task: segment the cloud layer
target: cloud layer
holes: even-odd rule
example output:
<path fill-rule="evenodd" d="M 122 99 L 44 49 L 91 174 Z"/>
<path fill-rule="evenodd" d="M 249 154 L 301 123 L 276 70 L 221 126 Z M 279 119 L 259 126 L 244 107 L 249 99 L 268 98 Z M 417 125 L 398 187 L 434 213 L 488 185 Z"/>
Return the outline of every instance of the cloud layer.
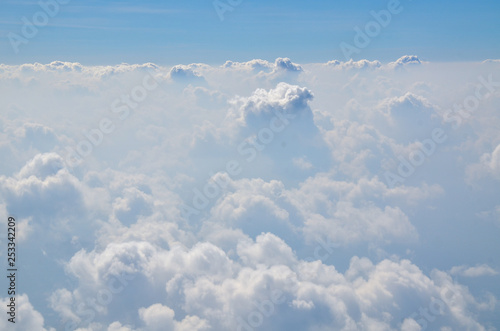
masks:
<path fill-rule="evenodd" d="M 498 108 L 500 104 L 500 65 L 497 60 L 478 63 L 428 63 L 415 56 L 404 56 L 388 64 L 369 60 L 307 64 L 298 64 L 287 58 L 225 63 L 217 67 L 201 63 L 165 67 L 150 63 L 140 65 L 92 66 L 58 61 L 47 64 L 0 65 L 0 149 L 4 161 L 0 165 L 0 218 L 15 217 L 21 230 L 18 237 L 23 281 L 17 299 L 21 326 L 30 330 L 105 330 L 110 331 L 183 330 L 496 330 L 498 326 L 498 257 L 499 212 L 500 146 Z M 0 250 L 5 258 L 6 244 Z"/>

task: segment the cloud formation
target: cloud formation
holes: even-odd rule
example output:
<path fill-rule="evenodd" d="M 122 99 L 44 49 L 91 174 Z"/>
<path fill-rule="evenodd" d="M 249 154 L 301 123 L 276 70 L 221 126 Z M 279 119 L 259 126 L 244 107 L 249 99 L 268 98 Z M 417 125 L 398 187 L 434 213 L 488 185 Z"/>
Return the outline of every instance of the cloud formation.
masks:
<path fill-rule="evenodd" d="M 375 60 L 298 64 L 289 59 L 232 61 L 216 66 L 199 63 L 165 67 L 154 64 L 93 66 L 57 61 L 48 64 L 0 65 L 0 150 L 5 160 L 0 166 L 0 215 L 5 220 L 13 214 L 19 226 L 18 244 L 26 251 L 19 262 L 26 270 L 24 288 L 17 297 L 22 327 L 31 330 L 90 330 L 94 331 L 199 330 L 494 330 L 500 292 L 488 283 L 497 281 L 499 267 L 494 252 L 498 251 L 498 179 L 500 175 L 498 124 L 500 66 L 498 62 L 429 64 L 415 56 L 405 56 L 387 64 Z M 483 96 L 473 111 L 464 112 L 480 81 Z M 85 145 L 92 147 L 79 155 L 81 162 L 68 162 L 68 147 L 76 152 Z M 436 143 L 434 132 L 437 128 L 446 139 Z"/>

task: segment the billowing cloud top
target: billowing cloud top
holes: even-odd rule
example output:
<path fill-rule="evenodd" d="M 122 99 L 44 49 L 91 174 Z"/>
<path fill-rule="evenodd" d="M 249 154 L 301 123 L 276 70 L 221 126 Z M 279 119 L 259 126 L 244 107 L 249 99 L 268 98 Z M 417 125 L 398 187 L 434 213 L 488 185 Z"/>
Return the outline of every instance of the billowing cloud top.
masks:
<path fill-rule="evenodd" d="M 377 68 L 381 67 L 381 63 L 378 61 L 371 61 L 365 60 L 355 61 L 351 59 L 351 60 L 344 62 L 339 61 L 337 60 L 333 60 L 328 62 L 327 65 L 336 67 L 342 69 L 346 69 L 353 68 L 357 69 L 372 68 Z"/>
<path fill-rule="evenodd" d="M 389 63 L 389 65 L 391 65 L 395 67 L 398 67 L 408 65 L 417 65 L 421 64 L 421 62 L 416 55 L 406 55 L 404 56 L 403 56 L 394 62 Z"/>

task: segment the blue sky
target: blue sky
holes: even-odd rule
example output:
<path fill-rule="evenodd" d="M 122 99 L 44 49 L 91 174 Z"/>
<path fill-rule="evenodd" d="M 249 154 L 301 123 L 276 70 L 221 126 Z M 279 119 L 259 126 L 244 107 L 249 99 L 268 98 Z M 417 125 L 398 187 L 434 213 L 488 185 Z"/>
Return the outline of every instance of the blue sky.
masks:
<path fill-rule="evenodd" d="M 0 15 L 0 62 L 14 64 L 29 62 L 49 62 L 54 60 L 77 61 L 87 64 L 114 64 L 122 62 L 135 63 L 153 62 L 161 64 L 171 64 L 196 62 L 221 63 L 228 59 L 243 61 L 259 57 L 270 60 L 280 56 L 286 56 L 303 63 L 322 62 L 343 57 L 339 45 L 342 41 L 351 42 L 354 36 L 353 26 L 363 27 L 371 20 L 370 11 L 386 9 L 388 1 L 254 1 L 244 0 L 231 11 L 225 12 L 223 22 L 219 19 L 212 2 L 207 0 L 183 1 L 73 1 L 61 6 L 60 12 L 26 45 L 21 45 L 19 54 L 15 54 L 7 38 L 9 32 L 21 34 L 23 15 L 29 19 L 40 9 L 36 1 L 10 1 L 2 1 Z M 417 1 L 401 0 L 402 12 L 394 16 L 392 21 L 372 42 L 370 47 L 353 56 L 354 60 L 364 58 L 388 61 L 405 54 L 418 54 L 422 59 L 436 61 L 466 61 L 495 58 L 500 50 L 500 4 L 496 1 Z"/>

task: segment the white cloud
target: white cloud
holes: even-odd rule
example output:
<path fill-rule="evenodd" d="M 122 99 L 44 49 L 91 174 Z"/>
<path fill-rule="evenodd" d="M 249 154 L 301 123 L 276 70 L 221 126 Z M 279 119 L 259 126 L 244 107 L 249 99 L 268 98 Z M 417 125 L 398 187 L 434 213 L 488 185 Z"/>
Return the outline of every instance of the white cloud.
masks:
<path fill-rule="evenodd" d="M 38 154 L 21 169 L 18 174 L 17 177 L 21 179 L 27 179 L 32 176 L 36 177 L 42 180 L 46 179 L 47 177 L 56 175 L 58 172 L 64 168 L 64 162 L 62 158 L 58 155 L 54 153 L 48 154 Z"/>
<path fill-rule="evenodd" d="M 334 68 L 345 69 L 370 69 L 379 68 L 383 65 L 378 61 L 374 61 L 364 60 L 355 61 L 351 59 L 348 61 L 344 62 L 336 60 L 334 60 L 327 62 L 328 67 L 329 66 L 333 66 Z"/>
<path fill-rule="evenodd" d="M 50 151 L 57 144 L 59 139 L 52 128 L 40 124 L 34 123 L 25 123 L 23 127 L 16 130 L 15 134 L 19 136 L 23 141 L 24 144 L 35 147 L 40 151 Z"/>
<path fill-rule="evenodd" d="M 295 260 L 294 254 L 288 245 L 281 239 L 269 233 L 268 233 L 257 236 L 255 243 L 248 241 L 243 241 L 238 244 L 237 251 L 244 264 L 249 265 L 256 265 L 261 264 L 269 266 L 274 265 L 291 265 Z"/>
<path fill-rule="evenodd" d="M 244 70 L 249 71 L 253 71 L 257 72 L 261 71 L 270 72 L 273 66 L 269 61 L 259 59 L 255 59 L 250 61 L 244 62 L 240 62 L 226 61 L 222 67 L 225 68 Z"/>
<path fill-rule="evenodd" d="M 490 159 L 489 165 L 492 172 L 495 176 L 500 176 L 500 145 L 498 145 L 493 152 Z"/>
<path fill-rule="evenodd" d="M 362 241 L 374 242 L 409 241 L 415 240 L 418 236 L 416 230 L 402 210 L 398 207 L 393 207 L 389 205 L 380 204 L 375 200 L 367 200 L 371 195 L 391 197 L 399 195 L 425 198 L 434 194 L 432 189 L 427 193 L 414 192 L 410 189 L 393 191 L 376 179 L 369 180 L 363 179 L 356 183 L 351 183 L 331 180 L 328 176 L 321 174 L 307 180 L 298 189 L 284 194 L 300 213 L 304 220 L 305 226 L 303 231 L 312 240 L 318 237 L 326 236 L 336 243 L 347 245 Z"/>
<path fill-rule="evenodd" d="M 492 63 L 495 64 L 500 63 L 500 59 L 486 59 L 488 60 L 484 60 L 483 63 L 488 64 Z"/>
<path fill-rule="evenodd" d="M 8 309 L 4 308 L 4 312 L 7 312 L 0 320 L 0 327 L 4 330 L 9 330 L 14 326 L 19 329 L 25 330 L 42 331 L 55 331 L 55 328 L 48 328 L 44 327 L 44 318 L 33 306 L 30 302 L 27 294 L 21 294 L 16 296 L 15 301 L 15 316 L 11 316 L 8 314 Z M 10 297 L 5 298 L 0 298 L 0 303 L 3 307 L 7 307 L 11 302 Z M 8 318 L 13 318 L 15 324 L 8 321 Z"/>
<path fill-rule="evenodd" d="M 130 327 L 124 326 L 119 322 L 113 322 L 112 325 L 111 323 L 107 329 L 107 331 L 133 331 Z"/>
<path fill-rule="evenodd" d="M 500 273 L 487 265 L 480 265 L 473 267 L 461 266 L 457 266 L 453 267 L 450 271 L 450 273 L 454 275 L 458 275 L 466 277 L 472 277 L 491 276 L 495 276 L 499 274 Z"/>
<path fill-rule="evenodd" d="M 422 327 L 413 319 L 405 319 L 401 327 L 401 331 L 421 331 L 422 329 Z"/>
<path fill-rule="evenodd" d="M 26 241 L 33 232 L 33 228 L 30 223 L 31 221 L 32 223 L 32 217 L 20 220 L 17 226 L 18 228 L 18 238 L 19 242 L 21 242 Z"/>
<path fill-rule="evenodd" d="M 393 66 L 391 67 L 397 68 L 409 65 L 419 65 L 422 63 L 416 55 L 406 55 L 399 58 L 399 59 L 394 62 L 389 63 L 388 66 Z"/>
<path fill-rule="evenodd" d="M 268 120 L 275 116 L 274 111 L 281 111 L 288 112 L 295 115 L 299 112 L 307 112 L 307 102 L 313 98 L 312 92 L 305 88 L 284 83 L 279 83 L 276 88 L 268 91 L 261 89 L 256 90 L 251 97 L 236 99 L 233 103 L 238 106 L 230 115 L 236 122 L 245 125 L 250 125 L 249 121 L 255 120 L 255 117 L 262 117 Z"/>
<path fill-rule="evenodd" d="M 143 308 L 139 309 L 139 315 L 144 322 L 146 326 L 145 330 L 150 331 L 185 331 L 192 330 L 194 331 L 209 330 L 209 326 L 206 321 L 202 320 L 195 316 L 186 316 L 182 321 L 178 322 L 174 320 L 175 312 L 168 307 L 160 304 L 155 304 L 147 308 Z"/>
<path fill-rule="evenodd" d="M 169 75 L 173 80 L 180 81 L 193 81 L 197 80 L 200 81 L 204 81 L 204 79 L 200 73 L 196 70 L 198 66 L 194 65 L 176 65 L 170 69 Z"/>
<path fill-rule="evenodd" d="M 121 74 L 150 69 L 154 70 L 160 68 L 160 67 L 152 63 L 138 64 L 128 64 L 124 63 L 113 66 L 84 66 L 80 63 L 76 63 L 60 61 L 54 61 L 48 64 L 35 63 L 31 63 L 19 65 L 10 65 L 0 64 L 0 70 L 4 72 L 8 78 L 18 77 L 22 75 L 31 75 L 33 76 L 37 74 L 60 75 L 68 74 L 69 75 L 81 75 L 98 79 L 107 78 L 113 75 Z"/>
<path fill-rule="evenodd" d="M 83 194 L 83 188 L 78 179 L 71 175 L 65 167 L 63 159 L 58 155 L 54 153 L 47 154 L 39 154 L 23 166 L 17 174 L 13 177 L 0 177 L 1 192 L 9 212 L 21 217 L 33 217 L 33 223 L 41 223 L 46 225 L 49 223 L 56 224 L 56 218 L 62 221 L 64 217 L 72 217 L 74 212 L 81 212 L 86 209 Z M 59 223 L 60 226 L 64 226 L 64 223 Z"/>
<path fill-rule="evenodd" d="M 275 62 L 275 65 L 276 69 L 280 69 L 293 72 L 299 72 L 303 70 L 301 66 L 292 62 L 289 58 L 277 58 Z"/>
<path fill-rule="evenodd" d="M 345 274 L 319 261 L 307 262 L 298 259 L 286 243 L 274 235 L 267 233 L 261 235 L 254 241 L 246 239 L 240 242 L 237 249 L 240 262 L 231 262 L 225 254 L 211 244 L 198 244 L 188 251 L 175 247 L 169 251 L 162 250 L 145 243 L 133 243 L 119 247 L 112 245 L 101 253 L 93 252 L 89 254 L 81 252 L 74 257 L 68 266 L 71 273 L 80 278 L 80 288 L 72 294 L 65 290 L 59 290 L 53 301 L 54 308 L 69 319 L 74 313 L 67 308 L 75 305 L 83 290 L 88 294 L 90 289 L 85 283 L 102 283 L 111 273 L 118 274 L 124 270 L 145 275 L 152 283 L 165 284 L 166 293 L 151 294 L 163 302 L 137 308 L 140 319 L 137 326 L 144 322 L 145 330 L 186 330 L 190 328 L 197 330 L 213 329 L 224 330 L 234 329 L 256 311 L 267 311 L 268 317 L 261 323 L 265 327 L 280 329 L 295 323 L 303 323 L 322 310 L 321 318 L 307 324 L 316 328 L 333 327 L 343 330 L 353 328 L 367 328 L 376 325 L 393 330 L 398 325 L 389 317 L 396 315 L 409 318 L 434 299 L 444 311 L 436 326 L 450 325 L 456 328 L 468 326 L 480 326 L 473 318 L 472 311 L 491 309 L 493 303 L 482 302 L 475 300 L 465 287 L 453 283 L 445 273 L 437 271 L 428 276 L 408 260 L 394 261 L 384 260 L 376 264 L 366 258 L 353 257 Z M 170 307 L 171 303 L 187 315 L 181 322 L 175 319 L 176 311 Z M 408 320 L 403 325 L 415 327 L 414 323 Z M 116 321 L 110 327 L 124 327 Z M 151 287 L 145 283 L 140 288 L 145 289 Z"/>
<path fill-rule="evenodd" d="M 495 260 L 497 225 L 476 220 L 498 217 L 497 179 L 500 169 L 497 110 L 500 105 L 497 93 L 492 93 L 457 131 L 442 116 L 450 106 L 474 93 L 479 75 L 497 80 L 495 60 L 482 65 L 426 63 L 414 56 L 405 56 L 390 64 L 367 60 L 300 65 L 287 58 L 230 62 L 218 67 L 201 63 L 164 67 L 149 63 L 137 65 L 93 66 L 58 61 L 47 64 L 0 65 L 0 147 L 3 157 L 0 169 L 0 211 L 4 220 L 13 214 L 17 221 L 19 246 L 27 252 L 19 261 L 40 273 L 38 281 L 25 280 L 32 304 L 27 305 L 27 296 L 19 296 L 29 330 L 46 330 L 73 322 L 81 331 L 212 330 L 234 330 L 250 323 L 263 330 L 492 330 L 498 290 L 480 282 L 454 283 L 451 276 L 470 277 L 497 276 L 499 267 Z M 450 137 L 401 186 L 389 187 L 382 174 L 422 144 L 438 126 Z M 106 117 L 117 127 L 77 166 L 69 167 L 64 160 L 66 147 L 75 148 Z M 123 102 L 147 75 L 164 80 L 121 121 L 115 101 Z M 183 211 L 213 179 L 221 187 L 187 220 Z M 229 161 L 237 161 L 241 169 L 236 176 L 227 174 Z M 420 310 L 436 311 L 428 320 Z M 458 264 L 450 270 L 449 260 Z"/>
<path fill-rule="evenodd" d="M 139 315 L 146 325 L 148 330 L 155 331 L 165 330 L 166 331 L 174 331 L 174 311 L 168 307 L 164 306 L 160 304 L 155 304 L 147 308 L 141 308 L 139 311 Z"/>
<path fill-rule="evenodd" d="M 473 185 L 477 181 L 483 178 L 489 178 L 500 179 L 500 144 L 498 144 L 491 153 L 486 152 L 482 154 L 479 158 L 479 162 L 475 163 L 471 163 L 468 165 L 466 170 L 467 174 L 467 182 Z"/>
<path fill-rule="evenodd" d="M 252 71 L 257 73 L 262 72 L 269 73 L 273 71 L 275 72 L 282 71 L 295 72 L 299 72 L 303 71 L 302 67 L 298 64 L 294 63 L 288 58 L 277 58 L 274 63 L 265 60 L 257 59 L 245 62 L 240 62 L 226 61 L 222 67 L 222 68 L 248 71 Z"/>
<path fill-rule="evenodd" d="M 294 165 L 301 169 L 306 170 L 313 168 L 313 165 L 309 162 L 308 162 L 306 158 L 302 157 L 298 158 L 295 158 L 292 160 Z"/>
<path fill-rule="evenodd" d="M 395 139 L 400 142 L 407 143 L 418 140 L 422 140 L 426 138 L 430 137 L 429 128 L 439 128 L 441 123 L 436 113 L 435 108 L 429 101 L 422 97 L 409 92 L 401 96 L 388 98 L 384 100 L 378 105 L 378 109 L 384 118 L 383 122 L 377 123 L 381 132 L 387 136 Z"/>

